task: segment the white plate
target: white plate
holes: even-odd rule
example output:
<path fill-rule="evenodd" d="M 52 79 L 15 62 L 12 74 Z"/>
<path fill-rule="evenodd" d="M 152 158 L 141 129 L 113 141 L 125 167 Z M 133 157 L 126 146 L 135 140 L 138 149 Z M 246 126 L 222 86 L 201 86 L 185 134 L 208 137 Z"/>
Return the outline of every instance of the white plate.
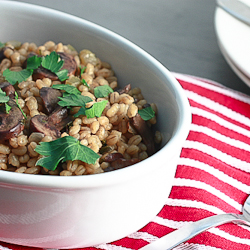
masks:
<path fill-rule="evenodd" d="M 250 27 L 232 16 L 219 7 L 217 7 L 215 14 L 215 28 L 218 41 L 221 51 L 228 63 L 238 76 L 250 87 Z"/>

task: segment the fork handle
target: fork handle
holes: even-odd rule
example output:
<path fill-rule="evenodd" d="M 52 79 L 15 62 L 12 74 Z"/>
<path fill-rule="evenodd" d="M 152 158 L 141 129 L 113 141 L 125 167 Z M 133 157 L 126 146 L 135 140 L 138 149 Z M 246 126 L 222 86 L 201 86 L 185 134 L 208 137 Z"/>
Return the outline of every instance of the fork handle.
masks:
<path fill-rule="evenodd" d="M 246 221 L 246 220 L 243 215 L 237 214 L 220 214 L 218 215 L 211 216 L 206 218 L 186 225 L 177 230 L 174 231 L 141 248 L 140 250 L 169 250 L 190 239 L 208 229 L 217 226 L 231 222 L 239 224 L 244 224 L 250 227 L 250 223 Z"/>

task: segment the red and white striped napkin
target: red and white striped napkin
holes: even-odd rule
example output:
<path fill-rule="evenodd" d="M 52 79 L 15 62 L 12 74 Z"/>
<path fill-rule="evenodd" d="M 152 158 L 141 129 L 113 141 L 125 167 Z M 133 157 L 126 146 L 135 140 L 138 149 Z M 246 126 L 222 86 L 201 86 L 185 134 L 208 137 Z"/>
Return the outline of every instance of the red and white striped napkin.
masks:
<path fill-rule="evenodd" d="M 115 242 L 84 249 L 89 250 L 99 249 L 104 250 L 116 250 L 137 249 L 181 227 L 186 224 L 212 215 L 224 213 L 241 213 L 243 204 L 250 193 L 250 97 L 241 93 L 232 90 L 212 81 L 191 76 L 174 73 L 174 75 L 183 87 L 191 105 L 192 123 L 189 135 L 183 146 L 172 190 L 169 198 L 166 197 L 166 204 L 158 215 L 142 229 L 122 239 Z M 179 250 L 215 250 L 222 249 L 245 250 L 250 249 L 250 228 L 231 223 L 212 228 L 175 248 Z M 35 248 L 17 246 L 0 242 L 0 250 L 30 250 Z"/>

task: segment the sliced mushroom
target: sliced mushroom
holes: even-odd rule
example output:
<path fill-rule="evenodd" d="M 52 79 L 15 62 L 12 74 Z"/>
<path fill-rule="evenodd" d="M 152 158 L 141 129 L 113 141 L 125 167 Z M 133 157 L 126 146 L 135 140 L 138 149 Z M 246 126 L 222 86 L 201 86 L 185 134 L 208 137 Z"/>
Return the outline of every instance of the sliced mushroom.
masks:
<path fill-rule="evenodd" d="M 5 94 L 11 98 L 14 98 L 15 96 L 15 90 L 14 86 L 10 84 L 11 83 L 5 81 L 5 82 L 0 83 L 0 88 L 5 92 L 7 93 Z"/>
<path fill-rule="evenodd" d="M 2 141 L 7 140 L 18 135 L 24 128 L 24 126 L 23 121 L 24 117 L 21 111 L 14 100 L 10 99 L 7 104 L 11 107 L 11 108 L 8 114 L 5 112 L 5 108 L 3 111 L 0 111 L 0 140 Z"/>
<path fill-rule="evenodd" d="M 72 120 L 68 115 L 68 110 L 65 108 L 61 108 L 63 107 L 58 106 L 54 111 L 49 117 L 49 122 L 55 125 L 59 131 L 63 129 L 66 125 L 70 123 Z"/>
<path fill-rule="evenodd" d="M 5 58 L 4 51 L 3 47 L 0 51 L 0 62 Z"/>
<path fill-rule="evenodd" d="M 109 153 L 111 154 L 107 154 L 103 157 L 103 161 L 108 162 L 113 162 L 121 158 L 123 158 L 123 155 L 120 153 Z"/>
<path fill-rule="evenodd" d="M 66 69 L 68 70 L 68 75 L 71 76 L 69 75 L 74 75 L 77 69 L 77 64 L 73 56 L 69 54 L 61 52 L 58 52 L 59 55 L 62 60 L 64 60 L 64 62 L 63 66 L 61 70 Z"/>
<path fill-rule="evenodd" d="M 61 134 L 60 132 L 61 131 L 57 129 L 55 125 L 49 122 L 49 117 L 45 115 L 37 115 L 33 117 L 32 117 L 30 121 L 30 128 L 31 132 L 39 132 L 52 137 L 54 139 L 55 139 L 59 138 Z"/>
<path fill-rule="evenodd" d="M 140 160 L 135 158 L 131 159 L 128 159 L 120 158 L 112 162 L 111 163 L 110 167 L 107 167 L 104 171 L 104 172 L 108 172 L 111 171 L 116 170 L 127 167 L 139 162 Z"/>
<path fill-rule="evenodd" d="M 144 143 L 147 147 L 147 152 L 149 156 L 150 156 L 155 153 L 155 149 L 154 138 L 153 132 L 147 124 L 146 121 L 143 120 L 139 114 L 138 114 L 134 117 L 130 118 L 130 123 L 141 136 Z"/>
<path fill-rule="evenodd" d="M 66 108 L 59 107 L 59 108 L 54 111 L 50 116 L 42 115 L 37 115 L 31 118 L 30 123 L 30 128 L 31 132 L 39 132 L 50 136 L 54 139 L 58 138 L 62 135 L 60 131 L 70 122 L 71 122 L 71 118 L 68 116 Z"/>
<path fill-rule="evenodd" d="M 52 88 L 48 87 L 44 87 L 40 89 L 40 96 L 42 100 L 47 113 L 48 114 L 50 114 L 58 105 L 59 98 L 57 98 L 62 96 L 62 92 L 59 90 Z"/>
<path fill-rule="evenodd" d="M 131 89 L 131 84 L 126 85 L 123 89 L 121 89 L 118 90 L 116 91 L 120 94 L 126 93 L 127 94 Z"/>
<path fill-rule="evenodd" d="M 74 75 L 77 69 L 77 66 L 76 61 L 75 61 L 73 56 L 69 54 L 62 52 L 57 52 L 62 60 L 64 60 L 64 63 L 62 68 L 61 69 L 61 70 L 66 69 L 68 70 L 68 76 L 73 75 Z M 41 79 L 45 78 L 49 78 L 54 81 L 54 80 L 58 80 L 58 78 L 56 74 L 40 66 L 40 67 L 35 70 L 34 71 L 33 76 L 33 80 Z M 33 55 L 35 54 L 31 54 L 31 56 Z"/>

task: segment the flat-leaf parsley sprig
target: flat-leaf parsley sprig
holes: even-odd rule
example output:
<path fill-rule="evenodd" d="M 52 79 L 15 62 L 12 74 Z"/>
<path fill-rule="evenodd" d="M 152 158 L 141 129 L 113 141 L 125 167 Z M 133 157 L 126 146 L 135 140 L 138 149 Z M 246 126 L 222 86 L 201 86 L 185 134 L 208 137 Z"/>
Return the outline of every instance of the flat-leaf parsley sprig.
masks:
<path fill-rule="evenodd" d="M 41 166 L 49 170 L 55 170 L 60 162 L 64 162 L 70 160 L 72 161 L 77 160 L 90 164 L 93 164 L 101 157 L 91 149 L 86 146 L 82 145 L 79 140 L 71 136 L 65 136 L 49 142 L 40 142 L 40 144 L 36 146 L 35 151 L 41 155 L 46 156 L 39 159 L 36 163 L 36 165 Z"/>
<path fill-rule="evenodd" d="M 42 67 L 48 70 L 57 75 L 60 81 L 64 81 L 64 80 L 68 79 L 68 70 L 66 69 L 61 70 L 62 66 L 63 68 L 64 60 L 54 51 L 53 50 L 50 54 L 45 56 L 46 57 L 41 57 L 36 55 L 32 56 L 27 59 L 27 64 L 26 69 L 22 69 L 21 71 L 12 71 L 8 69 L 7 69 L 3 71 L 3 75 L 7 81 L 13 85 L 14 85 L 18 82 L 19 83 L 28 79 L 38 67 Z"/>
<path fill-rule="evenodd" d="M 66 69 L 61 70 L 62 66 L 63 67 L 64 62 L 65 61 L 60 58 L 60 56 L 54 51 L 53 50 L 50 54 L 45 56 L 42 60 L 41 64 L 44 68 L 49 70 L 57 75 L 60 81 L 64 81 L 64 80 L 68 79 L 68 70 Z"/>
<path fill-rule="evenodd" d="M 5 111 L 8 115 L 10 110 L 11 110 L 11 106 L 8 103 L 10 99 L 10 97 L 6 95 L 6 91 L 5 93 L 0 87 L 0 103 L 4 103 L 5 107 Z M 27 117 L 23 110 L 22 109 L 19 103 L 18 102 L 18 94 L 15 90 L 15 98 L 16 104 L 22 113 L 25 118 L 27 119 Z"/>
<path fill-rule="evenodd" d="M 81 93 L 77 88 L 71 85 L 67 84 L 55 84 L 57 85 L 53 85 L 52 88 L 61 90 L 66 91 L 63 94 L 64 97 L 66 92 L 67 93 L 73 95 L 80 95 Z"/>
<path fill-rule="evenodd" d="M 20 71 L 12 71 L 9 69 L 7 69 L 3 71 L 3 75 L 8 82 L 13 85 L 15 85 L 18 81 L 18 83 L 22 82 L 26 80 L 33 74 L 33 70 L 24 69 Z"/>
<path fill-rule="evenodd" d="M 62 97 L 59 97 L 59 101 L 58 104 L 63 107 L 80 107 L 79 111 L 73 117 L 77 117 L 81 115 L 86 115 L 87 117 L 88 118 L 99 117 L 103 114 L 102 113 L 108 102 L 108 100 L 104 100 L 97 102 L 93 103 L 92 107 L 86 108 L 86 104 L 93 101 L 90 97 L 81 95 L 81 92 L 75 87 L 71 85 L 65 84 L 60 84 L 56 85 L 53 85 L 52 88 L 59 89 L 65 91 Z M 95 88 L 94 90 L 94 94 L 96 98 L 106 97 L 111 93 L 113 92 L 113 89 L 107 85 L 103 85 L 105 86 L 100 86 Z"/>
<path fill-rule="evenodd" d="M 16 90 L 15 93 L 15 97 L 16 103 L 18 107 L 22 113 L 25 118 L 26 120 L 27 118 L 27 117 L 25 113 L 18 102 L 18 94 Z"/>
<path fill-rule="evenodd" d="M 102 85 L 104 86 L 99 86 L 95 88 L 94 89 L 94 94 L 96 98 L 100 98 L 107 97 L 110 93 L 114 92 L 112 88 L 108 85 Z"/>
<path fill-rule="evenodd" d="M 138 111 L 138 112 L 142 119 L 146 121 L 149 120 L 155 116 L 155 113 L 152 107 L 150 106 L 147 107 L 143 109 L 139 110 Z"/>
<path fill-rule="evenodd" d="M 0 103 L 4 103 L 6 112 L 8 114 L 11 108 L 12 107 L 8 105 L 9 98 L 10 97 L 6 95 L 6 91 L 5 93 L 0 87 Z"/>
<path fill-rule="evenodd" d="M 5 47 L 5 43 L 0 42 L 0 49 L 1 49 Z"/>

